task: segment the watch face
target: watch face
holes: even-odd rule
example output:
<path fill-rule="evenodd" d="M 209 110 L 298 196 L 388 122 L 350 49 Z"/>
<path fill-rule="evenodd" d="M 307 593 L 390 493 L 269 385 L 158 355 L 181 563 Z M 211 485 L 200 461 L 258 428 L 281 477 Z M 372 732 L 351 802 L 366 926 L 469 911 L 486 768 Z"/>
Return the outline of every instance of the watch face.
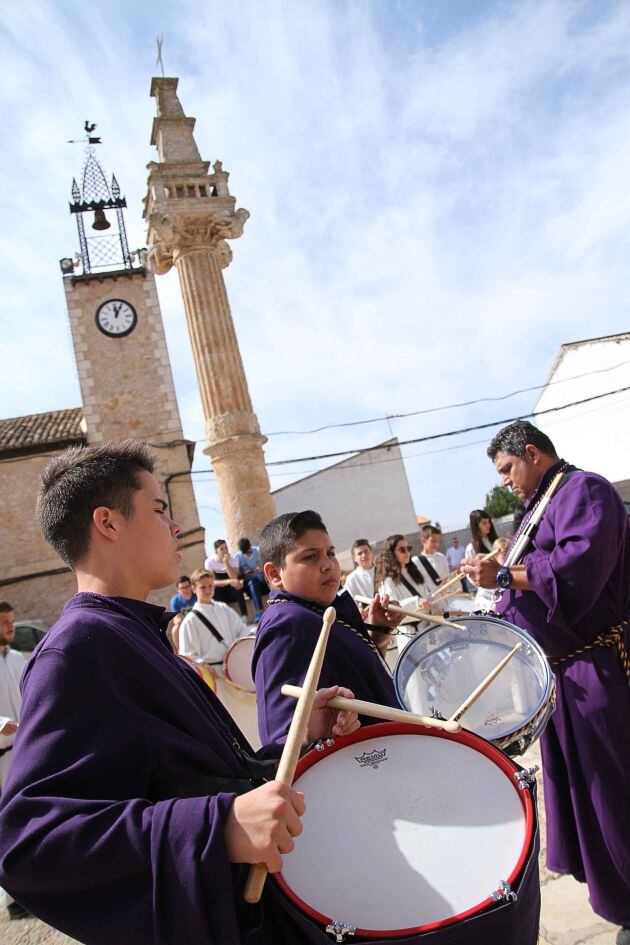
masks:
<path fill-rule="evenodd" d="M 97 310 L 95 319 L 98 329 L 109 337 L 123 337 L 127 335 L 135 328 L 137 321 L 137 314 L 132 305 L 126 301 L 118 299 L 112 299 L 101 304 Z"/>

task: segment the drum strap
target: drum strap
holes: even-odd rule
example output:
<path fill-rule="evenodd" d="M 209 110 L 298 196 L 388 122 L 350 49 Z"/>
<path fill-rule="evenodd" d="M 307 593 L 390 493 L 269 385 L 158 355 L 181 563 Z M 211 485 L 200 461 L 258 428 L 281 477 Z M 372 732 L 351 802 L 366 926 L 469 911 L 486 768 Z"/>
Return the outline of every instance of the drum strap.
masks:
<path fill-rule="evenodd" d="M 434 583 L 438 586 L 442 583 L 442 579 L 434 568 L 426 556 L 422 554 L 418 554 L 418 558 Z"/>
<path fill-rule="evenodd" d="M 227 648 L 227 644 L 224 639 L 208 618 L 199 610 L 193 607 L 192 611 L 201 621 L 211 633 L 218 642 L 223 643 Z"/>
<path fill-rule="evenodd" d="M 13 745 L 11 745 L 5 748 L 1 749 L 0 750 L 0 757 L 1 757 L 5 754 L 11 751 L 13 747 Z"/>
<path fill-rule="evenodd" d="M 401 571 L 399 578 L 400 582 L 406 587 L 406 589 L 410 591 L 413 596 L 419 596 L 419 592 L 417 587 L 413 586 L 405 577 Z"/>
<path fill-rule="evenodd" d="M 598 634 L 592 642 L 562 657 L 554 658 L 549 658 L 549 663 L 553 666 L 557 666 L 581 655 L 598 646 L 610 646 L 615 648 L 619 655 L 629 686 L 630 684 L 630 658 L 625 643 L 623 633 L 623 628 L 630 625 L 630 617 L 617 625 L 607 629 Z"/>

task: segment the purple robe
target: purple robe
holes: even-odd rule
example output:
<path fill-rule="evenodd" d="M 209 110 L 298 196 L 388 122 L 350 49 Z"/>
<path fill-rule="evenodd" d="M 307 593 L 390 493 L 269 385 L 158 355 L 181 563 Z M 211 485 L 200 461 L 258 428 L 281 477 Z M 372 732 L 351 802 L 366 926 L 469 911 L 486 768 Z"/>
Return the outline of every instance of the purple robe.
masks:
<path fill-rule="evenodd" d="M 548 833 L 547 857 L 549 868 L 587 882 L 593 910 L 616 925 L 630 926 L 630 806 L 626 801 L 630 778 L 630 756 L 627 745 L 630 722 L 630 686 L 616 648 L 598 645 L 559 665 L 553 661 L 589 644 L 600 633 L 630 616 L 630 524 L 620 495 L 608 481 L 593 473 L 576 471 L 552 498 L 545 511 L 529 553 L 523 558 L 531 591 L 508 590 L 497 607 L 502 616 L 532 634 L 550 658 L 556 678 L 557 707 L 541 740 Z M 546 473 L 528 506 L 530 510 L 560 467 L 560 463 Z M 625 627 L 625 644 L 629 649 L 630 635 Z"/>
<path fill-rule="evenodd" d="M 299 597 L 278 591 L 273 591 L 257 631 L 252 666 L 256 684 L 259 732 L 263 745 L 284 743 L 295 708 L 295 700 L 281 694 L 282 684 L 302 685 L 322 626 L 322 618 L 325 608 Z M 391 673 L 382 657 L 368 644 L 367 630 L 356 605 L 349 593 L 343 592 L 333 602 L 338 618 L 331 628 L 318 688 L 342 685 L 352 690 L 356 698 L 399 708 Z M 371 724 L 380 720 L 362 716 L 362 724 Z"/>
<path fill-rule="evenodd" d="M 174 655 L 164 633 L 163 608 L 120 598 L 109 600 L 90 594 L 78 594 L 67 603 L 61 617 L 37 648 L 25 671 L 23 685 L 23 713 L 10 773 L 0 808 L 0 882 L 21 904 L 48 923 L 89 945 L 237 945 L 246 939 L 250 945 L 290 945 L 307 942 L 284 915 L 279 918 L 287 932 L 279 932 L 274 917 L 278 907 L 266 894 L 260 907 L 245 906 L 241 893 L 246 869 L 229 863 L 222 829 L 236 794 L 229 792 L 210 795 L 194 787 L 207 776 L 248 778 L 248 772 L 234 750 L 234 740 L 251 752 L 246 741 L 220 703 L 192 669 Z"/>

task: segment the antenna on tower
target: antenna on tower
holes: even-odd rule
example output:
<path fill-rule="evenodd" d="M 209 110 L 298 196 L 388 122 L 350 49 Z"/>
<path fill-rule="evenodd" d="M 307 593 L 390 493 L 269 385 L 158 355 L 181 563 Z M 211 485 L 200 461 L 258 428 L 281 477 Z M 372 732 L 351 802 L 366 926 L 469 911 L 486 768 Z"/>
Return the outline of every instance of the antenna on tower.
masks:
<path fill-rule="evenodd" d="M 157 52 L 156 67 L 159 67 L 163 78 L 165 75 L 164 66 L 162 56 L 163 40 L 163 36 L 156 37 Z"/>

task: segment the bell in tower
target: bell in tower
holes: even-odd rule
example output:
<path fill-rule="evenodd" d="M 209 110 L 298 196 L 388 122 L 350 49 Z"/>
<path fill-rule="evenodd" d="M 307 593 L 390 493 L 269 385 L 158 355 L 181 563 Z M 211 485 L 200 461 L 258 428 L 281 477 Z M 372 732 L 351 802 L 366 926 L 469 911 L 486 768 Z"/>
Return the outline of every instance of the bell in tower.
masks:
<path fill-rule="evenodd" d="M 133 268 L 132 256 L 129 251 L 123 213 L 127 205 L 125 198 L 121 196 L 117 179 L 113 174 L 110 185 L 96 155 L 96 145 L 101 143 L 100 138 L 92 137 L 91 133 L 97 125 L 85 122 L 87 132 L 85 157 L 80 186 L 74 178 L 72 185 L 72 199 L 69 212 L 76 215 L 80 247 L 80 257 L 84 276 L 94 273 Z M 114 229 L 108 215 L 115 219 Z M 89 214 L 87 225 L 84 218 L 84 214 Z"/>

